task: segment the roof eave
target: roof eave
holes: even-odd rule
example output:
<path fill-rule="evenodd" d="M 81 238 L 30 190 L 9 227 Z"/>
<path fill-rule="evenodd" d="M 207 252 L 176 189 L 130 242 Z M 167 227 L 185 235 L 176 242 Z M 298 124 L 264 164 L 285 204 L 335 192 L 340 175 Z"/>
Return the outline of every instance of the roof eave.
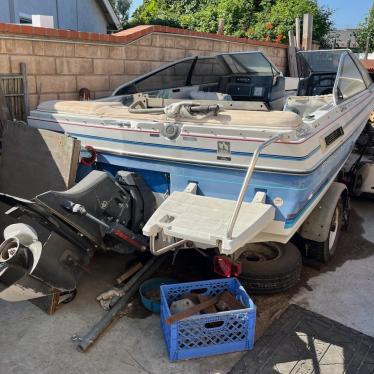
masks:
<path fill-rule="evenodd" d="M 112 6 L 108 0 L 99 0 L 99 3 L 101 6 L 106 12 L 106 16 L 108 16 L 112 22 L 114 26 L 118 29 L 122 28 L 121 27 L 121 23 Z"/>

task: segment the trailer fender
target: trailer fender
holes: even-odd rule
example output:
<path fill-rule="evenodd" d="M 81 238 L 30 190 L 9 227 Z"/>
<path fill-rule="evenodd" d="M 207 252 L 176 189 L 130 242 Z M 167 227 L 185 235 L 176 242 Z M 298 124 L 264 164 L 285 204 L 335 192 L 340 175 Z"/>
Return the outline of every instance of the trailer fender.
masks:
<path fill-rule="evenodd" d="M 328 237 L 331 223 L 336 206 L 340 198 L 342 198 L 344 210 L 343 221 L 342 226 L 343 228 L 347 226 L 350 207 L 348 190 L 346 186 L 341 183 L 333 182 L 330 188 L 300 228 L 299 231 L 300 236 L 304 239 L 320 242 L 324 242 Z"/>

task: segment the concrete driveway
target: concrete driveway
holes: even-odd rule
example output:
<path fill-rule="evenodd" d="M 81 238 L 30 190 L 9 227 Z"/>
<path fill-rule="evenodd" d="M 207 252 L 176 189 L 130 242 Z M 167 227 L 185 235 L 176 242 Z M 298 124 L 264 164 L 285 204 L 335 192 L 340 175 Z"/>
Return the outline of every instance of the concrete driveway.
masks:
<path fill-rule="evenodd" d="M 88 352 L 83 354 L 76 351 L 70 338 L 74 333 L 83 334 L 99 319 L 103 312 L 95 300 L 96 296 L 113 284 L 113 280 L 123 269 L 124 265 L 113 256 L 98 256 L 92 264 L 90 272 L 83 277 L 79 287 L 77 298 L 69 304 L 62 306 L 54 316 L 47 316 L 39 309 L 29 302 L 13 303 L 0 302 L 0 372 L 5 374 L 36 373 L 40 374 L 54 372 L 69 373 L 127 373 L 227 373 L 244 354 L 238 353 L 175 363 L 169 363 L 160 329 L 158 316 L 153 315 L 143 318 L 126 316 L 112 326 Z M 255 297 L 258 308 L 258 323 L 257 336 L 260 336 L 281 313 L 292 302 L 356 329 L 368 335 L 374 336 L 374 320 L 371 315 L 374 308 L 374 202 L 366 200 L 354 200 L 353 205 L 352 220 L 349 232 L 343 233 L 336 258 L 328 265 L 322 267 L 320 271 L 310 268 L 304 268 L 302 280 L 297 288 L 281 295 Z"/>

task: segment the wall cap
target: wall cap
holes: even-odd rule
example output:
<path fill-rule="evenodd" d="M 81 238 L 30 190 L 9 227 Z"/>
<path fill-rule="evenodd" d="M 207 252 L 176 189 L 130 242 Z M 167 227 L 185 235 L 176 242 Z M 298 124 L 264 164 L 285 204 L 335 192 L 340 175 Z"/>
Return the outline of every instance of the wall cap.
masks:
<path fill-rule="evenodd" d="M 278 43 L 262 41 L 245 38 L 208 33 L 157 25 L 141 25 L 109 35 L 107 34 L 102 34 L 69 30 L 51 28 L 35 27 L 27 25 L 12 24 L 6 23 L 0 23 L 0 34 L 18 34 L 39 37 L 46 37 L 57 38 L 80 41 L 99 42 L 104 42 L 118 44 L 126 44 L 153 33 L 165 33 L 169 34 L 203 38 L 213 40 L 241 43 L 253 45 L 273 47 L 274 48 L 287 48 L 287 45 Z"/>

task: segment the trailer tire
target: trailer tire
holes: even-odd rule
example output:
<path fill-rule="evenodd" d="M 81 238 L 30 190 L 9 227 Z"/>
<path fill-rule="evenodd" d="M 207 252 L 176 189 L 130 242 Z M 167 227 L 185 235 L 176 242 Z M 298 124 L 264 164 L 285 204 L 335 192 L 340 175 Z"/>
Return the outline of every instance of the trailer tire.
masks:
<path fill-rule="evenodd" d="M 283 244 L 271 242 L 248 244 L 239 257 L 242 267 L 242 272 L 239 277 L 241 282 L 248 292 L 258 294 L 268 294 L 281 292 L 287 290 L 295 285 L 299 281 L 302 267 L 302 259 L 299 250 L 291 243 Z"/>
<path fill-rule="evenodd" d="M 319 242 L 310 240 L 306 240 L 305 243 L 307 256 L 315 260 L 326 263 L 334 256 L 338 243 L 342 227 L 343 217 L 344 212 L 343 203 L 340 198 L 337 204 L 331 221 L 329 234 L 327 238 L 324 242 Z"/>

